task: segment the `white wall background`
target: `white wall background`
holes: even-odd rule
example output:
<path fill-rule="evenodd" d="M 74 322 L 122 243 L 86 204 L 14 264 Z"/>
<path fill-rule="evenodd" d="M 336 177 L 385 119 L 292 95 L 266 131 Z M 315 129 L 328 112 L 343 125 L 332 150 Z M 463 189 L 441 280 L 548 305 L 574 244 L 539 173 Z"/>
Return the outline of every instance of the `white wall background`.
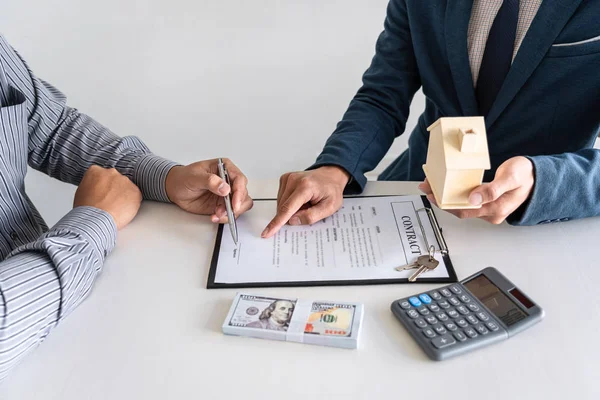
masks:
<path fill-rule="evenodd" d="M 277 178 L 284 172 L 304 169 L 313 162 L 361 83 L 360 78 L 373 56 L 376 38 L 383 29 L 387 0 L 145 0 L 106 0 L 100 1 L 54 0 L 3 0 L 0 15 L 0 31 L 28 62 L 35 73 L 59 88 L 68 96 L 69 104 L 92 116 L 120 135 L 136 135 L 142 138 L 155 153 L 183 163 L 220 156 L 231 157 L 251 179 Z M 27 180 L 27 191 L 49 223 L 53 224 L 70 209 L 75 188 L 31 171 Z M 424 105 L 424 97 L 419 93 L 415 99 L 407 129 L 410 133 Z M 378 172 L 405 148 L 408 134 L 396 141 L 391 151 L 379 167 Z"/>

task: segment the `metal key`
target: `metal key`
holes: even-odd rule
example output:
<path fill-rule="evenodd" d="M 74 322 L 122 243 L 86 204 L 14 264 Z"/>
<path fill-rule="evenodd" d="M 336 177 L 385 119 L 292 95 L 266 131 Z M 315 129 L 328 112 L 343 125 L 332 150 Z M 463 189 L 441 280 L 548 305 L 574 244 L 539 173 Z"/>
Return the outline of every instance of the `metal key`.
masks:
<path fill-rule="evenodd" d="M 421 257 L 425 257 L 424 261 L 419 263 L 420 267 L 408 278 L 409 282 L 414 282 L 419 276 L 425 272 L 435 269 L 439 264 L 439 261 L 438 261 L 434 258 L 430 256 L 422 256 L 416 261 L 420 261 Z"/>
<path fill-rule="evenodd" d="M 425 263 L 430 260 L 430 256 L 428 255 L 422 255 L 417 258 L 417 260 L 411 263 L 404 266 L 396 267 L 395 270 L 398 271 L 402 271 L 414 269 L 417 269 L 424 265 L 424 263 Z"/>

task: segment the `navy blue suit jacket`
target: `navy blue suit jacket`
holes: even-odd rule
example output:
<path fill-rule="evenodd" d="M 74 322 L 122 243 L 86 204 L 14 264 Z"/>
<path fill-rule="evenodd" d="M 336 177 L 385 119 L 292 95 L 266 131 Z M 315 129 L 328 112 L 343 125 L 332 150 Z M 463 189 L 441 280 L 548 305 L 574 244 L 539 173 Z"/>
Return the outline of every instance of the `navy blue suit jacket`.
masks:
<path fill-rule="evenodd" d="M 484 180 L 491 181 L 498 166 L 507 159 L 519 155 L 528 156 L 534 164 L 536 181 L 530 200 L 508 219 L 510 223 L 523 225 L 600 215 L 600 151 L 592 148 L 600 127 L 600 0 L 544 0 L 523 41 L 499 94 L 486 119 L 486 124 L 492 169 L 485 174 Z M 363 76 L 363 84 L 312 168 L 324 165 L 339 165 L 353 176 L 349 192 L 361 192 L 366 182 L 365 173 L 374 169 L 389 149 L 394 139 L 404 132 L 410 104 L 416 91 L 422 87 L 426 100 L 426 107 L 409 139 L 409 148 L 381 174 L 380 179 L 422 181 L 425 177 L 421 166 L 425 163 L 429 137 L 426 128 L 440 117 L 463 116 L 478 116 L 478 111 L 467 48 L 467 31 L 473 2 L 466 0 L 390 0 L 383 31 L 376 44 L 376 53 L 369 68 Z"/>

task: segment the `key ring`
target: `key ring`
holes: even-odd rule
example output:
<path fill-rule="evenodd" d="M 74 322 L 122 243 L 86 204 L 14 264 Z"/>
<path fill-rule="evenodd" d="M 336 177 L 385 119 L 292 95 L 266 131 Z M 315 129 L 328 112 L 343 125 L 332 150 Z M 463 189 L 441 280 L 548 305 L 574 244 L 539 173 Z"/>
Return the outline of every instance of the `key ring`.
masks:
<path fill-rule="evenodd" d="M 428 250 L 429 254 L 429 258 L 430 260 L 434 259 L 434 256 L 436 251 L 434 246 L 432 245 L 430 245 Z"/>

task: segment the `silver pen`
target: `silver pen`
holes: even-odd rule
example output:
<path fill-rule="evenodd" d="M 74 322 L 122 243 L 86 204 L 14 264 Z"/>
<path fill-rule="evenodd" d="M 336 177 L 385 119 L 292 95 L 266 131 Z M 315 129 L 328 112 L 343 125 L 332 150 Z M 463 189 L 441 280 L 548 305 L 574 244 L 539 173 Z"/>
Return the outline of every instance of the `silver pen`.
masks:
<path fill-rule="evenodd" d="M 222 158 L 218 158 L 218 168 L 220 177 L 230 186 L 230 193 L 226 196 L 224 198 L 230 231 L 234 242 L 237 246 L 238 241 L 238 237 L 237 226 L 234 213 L 233 212 L 231 198 L 232 200 L 232 189 L 230 180 L 228 172 L 222 160 Z"/>

